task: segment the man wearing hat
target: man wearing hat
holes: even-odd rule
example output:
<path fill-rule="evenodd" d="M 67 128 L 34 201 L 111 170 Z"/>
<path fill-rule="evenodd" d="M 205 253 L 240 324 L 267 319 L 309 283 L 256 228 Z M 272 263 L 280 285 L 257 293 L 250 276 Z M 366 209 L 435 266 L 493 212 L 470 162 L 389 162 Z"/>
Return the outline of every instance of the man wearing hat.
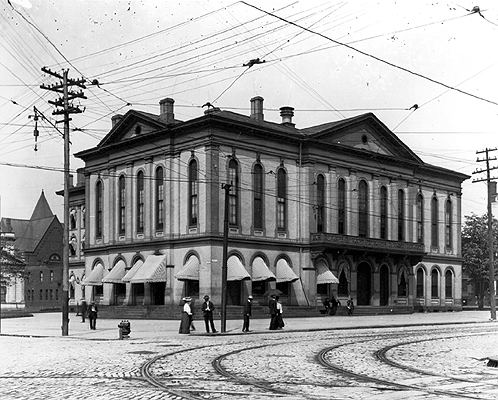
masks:
<path fill-rule="evenodd" d="M 217 333 L 217 332 L 214 325 L 213 318 L 214 304 L 210 301 L 210 297 L 206 294 L 204 297 L 204 302 L 202 305 L 201 309 L 203 313 L 205 324 L 206 332 L 210 333 L 210 329 L 209 327 L 210 325 L 212 333 Z"/>
<path fill-rule="evenodd" d="M 243 321 L 244 319 L 242 331 L 245 332 L 250 332 L 249 328 L 250 320 L 252 309 L 252 302 L 253 296 L 249 295 L 247 300 L 244 304 L 243 311 Z"/>
<path fill-rule="evenodd" d="M 192 320 L 192 313 L 190 305 L 191 301 L 191 297 L 185 297 L 183 298 L 184 304 L 183 309 L 179 331 L 180 334 L 189 334 L 190 332 L 190 327 Z"/>

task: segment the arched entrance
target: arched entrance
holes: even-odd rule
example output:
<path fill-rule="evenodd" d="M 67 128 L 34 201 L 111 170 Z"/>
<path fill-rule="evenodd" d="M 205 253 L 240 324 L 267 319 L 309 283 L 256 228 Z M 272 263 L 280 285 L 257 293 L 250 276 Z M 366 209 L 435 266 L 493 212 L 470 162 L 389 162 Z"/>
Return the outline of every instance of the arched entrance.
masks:
<path fill-rule="evenodd" d="M 379 292 L 380 300 L 380 306 L 385 306 L 389 304 L 389 291 L 390 287 L 389 280 L 389 270 L 388 266 L 384 264 L 384 265 L 381 266 L 380 271 L 380 294 Z"/>
<path fill-rule="evenodd" d="M 358 264 L 357 271 L 357 305 L 370 305 L 371 293 L 371 268 L 369 264 L 365 262 Z"/>

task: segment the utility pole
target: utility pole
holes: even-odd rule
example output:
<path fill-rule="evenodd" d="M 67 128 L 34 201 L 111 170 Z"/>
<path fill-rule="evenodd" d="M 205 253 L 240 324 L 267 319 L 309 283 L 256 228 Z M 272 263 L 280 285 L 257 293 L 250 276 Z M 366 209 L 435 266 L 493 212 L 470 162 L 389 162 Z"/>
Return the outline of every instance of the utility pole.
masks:
<path fill-rule="evenodd" d="M 68 74 L 69 70 L 63 70 L 62 75 L 43 66 L 42 71 L 61 80 L 58 84 L 46 86 L 41 84 L 40 89 L 50 90 L 61 94 L 63 96 L 54 101 L 48 101 L 48 103 L 60 108 L 52 113 L 54 115 L 63 115 L 64 119 L 60 122 L 64 122 L 64 209 L 63 242 L 63 261 L 62 314 L 62 336 L 68 336 L 69 332 L 69 199 L 70 177 L 70 135 L 69 130 L 70 114 L 84 112 L 78 106 L 74 107 L 70 101 L 76 98 L 86 99 L 82 91 L 76 92 L 70 91 L 68 87 L 76 85 L 81 88 L 86 89 L 83 78 L 77 80 L 69 79 Z"/>
<path fill-rule="evenodd" d="M 491 181 L 498 178 L 490 178 L 490 171 L 498 168 L 498 167 L 490 167 L 489 162 L 498 159 L 495 157 L 491 159 L 489 157 L 489 152 L 498 150 L 496 149 L 490 149 L 486 148 L 485 150 L 476 152 L 476 154 L 486 153 L 485 159 L 477 159 L 477 162 L 486 162 L 486 169 L 473 172 L 476 173 L 486 172 L 486 178 L 484 179 L 475 180 L 472 182 L 478 182 L 487 181 L 487 192 L 488 197 L 487 202 L 488 226 L 488 241 L 489 275 L 490 308 L 491 316 L 491 320 L 496 320 L 495 293 L 494 282 L 495 284 L 494 263 L 494 248 L 493 225 L 492 204 L 492 199 L 496 194 L 492 193 L 492 186 Z"/>
<path fill-rule="evenodd" d="M 227 296 L 227 268 L 228 241 L 229 219 L 229 193 L 232 186 L 231 184 L 222 184 L 222 189 L 225 190 L 224 215 L 224 225 L 223 248 L 222 271 L 222 281 L 221 294 L 222 298 L 221 305 L 221 331 L 222 333 L 226 332 L 226 318 Z"/>

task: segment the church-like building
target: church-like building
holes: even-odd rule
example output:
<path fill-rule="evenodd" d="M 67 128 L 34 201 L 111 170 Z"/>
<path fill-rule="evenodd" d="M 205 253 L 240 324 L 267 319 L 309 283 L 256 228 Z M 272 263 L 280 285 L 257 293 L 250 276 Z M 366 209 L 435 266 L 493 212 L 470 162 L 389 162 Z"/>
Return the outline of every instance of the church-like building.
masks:
<path fill-rule="evenodd" d="M 225 202 L 228 206 L 228 305 L 240 305 L 249 294 L 260 304 L 266 304 L 268 289 L 279 289 L 284 304 L 295 306 L 321 306 L 323 299 L 334 295 L 344 302 L 348 297 L 361 306 L 438 310 L 461 310 L 461 184 L 469 176 L 425 163 L 372 113 L 301 129 L 295 128 L 293 107 L 281 107 L 281 122 L 266 121 L 262 97 L 254 97 L 250 102 L 251 112 L 248 116 L 211 107 L 197 118 L 179 122 L 174 116 L 174 99 L 161 99 L 158 115 L 133 110 L 113 117 L 111 130 L 97 146 L 75 155 L 84 161 L 84 179 L 71 200 L 78 216 L 83 232 L 75 228 L 77 247 L 75 257 L 81 259 L 80 276 L 87 300 L 95 300 L 105 305 L 152 305 L 177 306 L 185 295 L 200 300 L 206 293 L 219 305 L 221 296 Z"/>

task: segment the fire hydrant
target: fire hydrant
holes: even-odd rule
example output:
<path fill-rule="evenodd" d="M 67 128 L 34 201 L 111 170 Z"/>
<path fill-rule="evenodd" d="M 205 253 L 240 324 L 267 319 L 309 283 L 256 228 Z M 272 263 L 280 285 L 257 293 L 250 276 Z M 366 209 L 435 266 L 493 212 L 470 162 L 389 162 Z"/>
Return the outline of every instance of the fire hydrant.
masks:
<path fill-rule="evenodd" d="M 119 339 L 121 340 L 124 338 L 128 338 L 131 331 L 131 326 L 130 322 L 126 320 L 122 320 L 118 325 L 119 331 Z"/>

